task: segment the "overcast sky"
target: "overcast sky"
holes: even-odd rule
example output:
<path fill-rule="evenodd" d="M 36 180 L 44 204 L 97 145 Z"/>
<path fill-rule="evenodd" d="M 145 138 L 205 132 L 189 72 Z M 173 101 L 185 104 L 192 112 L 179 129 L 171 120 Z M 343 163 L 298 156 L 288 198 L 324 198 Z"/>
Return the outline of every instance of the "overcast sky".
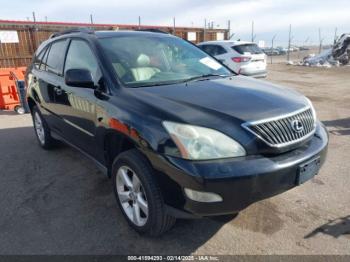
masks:
<path fill-rule="evenodd" d="M 89 15 L 93 14 L 94 23 L 103 23 L 137 24 L 139 15 L 143 24 L 150 25 L 172 25 L 172 18 L 176 16 L 176 23 L 180 26 L 203 26 L 205 17 L 208 21 L 214 21 L 214 25 L 223 28 L 227 28 L 227 21 L 231 19 L 231 33 L 235 33 L 234 38 L 240 38 L 244 40 L 251 40 L 251 24 L 254 19 L 256 40 L 264 40 L 269 44 L 273 36 L 277 34 L 275 42 L 279 44 L 286 44 L 288 36 L 288 26 L 292 23 L 293 42 L 297 44 L 318 44 L 318 28 L 321 28 L 322 37 L 325 43 L 331 43 L 334 37 L 334 29 L 338 27 L 338 34 L 350 31 L 350 0 L 237 0 L 132 0 L 32 0 L 28 1 L 10 0 L 0 0 L 0 19 L 21 20 L 32 19 L 32 11 L 36 12 L 37 20 L 45 20 L 45 15 L 49 21 L 89 22 Z"/>

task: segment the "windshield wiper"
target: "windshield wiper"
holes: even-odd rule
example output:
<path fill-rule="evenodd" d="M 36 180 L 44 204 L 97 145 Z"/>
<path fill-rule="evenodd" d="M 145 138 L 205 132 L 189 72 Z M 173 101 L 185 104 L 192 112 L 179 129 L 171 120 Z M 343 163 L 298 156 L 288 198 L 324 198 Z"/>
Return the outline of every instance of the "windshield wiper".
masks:
<path fill-rule="evenodd" d="M 170 85 L 175 84 L 180 82 L 176 80 L 172 80 L 174 81 L 166 81 L 158 82 L 154 82 L 139 84 L 131 85 L 127 87 L 133 88 L 146 87 L 159 86 L 166 85 Z"/>
<path fill-rule="evenodd" d="M 197 80 L 206 79 L 210 77 L 219 77 L 223 78 L 228 77 L 231 75 L 227 75 L 213 74 L 202 74 L 204 75 L 200 75 L 188 78 L 189 79 L 184 79 L 183 82 L 188 82 Z"/>
<path fill-rule="evenodd" d="M 185 79 L 168 81 L 156 82 L 146 83 L 131 85 L 127 87 L 133 88 L 146 87 L 158 86 L 167 85 L 171 85 L 186 82 L 204 79 L 206 79 L 209 77 L 219 77 L 223 78 L 231 76 L 231 75 L 210 74 L 209 74 L 205 74 L 197 76 L 196 76 Z"/>

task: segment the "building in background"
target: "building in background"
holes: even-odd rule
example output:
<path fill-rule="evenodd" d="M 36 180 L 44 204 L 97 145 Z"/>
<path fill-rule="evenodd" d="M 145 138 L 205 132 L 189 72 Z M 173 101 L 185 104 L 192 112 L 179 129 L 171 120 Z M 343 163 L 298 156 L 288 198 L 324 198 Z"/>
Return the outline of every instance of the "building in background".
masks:
<path fill-rule="evenodd" d="M 0 68 L 26 66 L 31 63 L 32 55 L 40 44 L 42 42 L 49 38 L 52 33 L 72 28 L 83 27 L 91 28 L 95 30 L 127 30 L 150 29 L 154 29 L 164 31 L 195 43 L 213 40 L 223 40 L 228 38 L 229 34 L 229 29 L 198 28 L 194 27 L 182 27 L 162 26 L 133 25 L 115 24 L 99 24 L 79 23 L 47 22 L 19 21 L 0 20 Z"/>

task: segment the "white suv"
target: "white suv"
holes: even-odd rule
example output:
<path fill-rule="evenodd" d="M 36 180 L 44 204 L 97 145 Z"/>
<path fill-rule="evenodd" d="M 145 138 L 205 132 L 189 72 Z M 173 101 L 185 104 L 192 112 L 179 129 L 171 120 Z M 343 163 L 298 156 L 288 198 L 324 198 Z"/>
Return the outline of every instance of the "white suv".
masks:
<path fill-rule="evenodd" d="M 238 41 L 227 40 L 225 41 L 211 41 L 199 43 L 198 46 L 203 50 L 214 57 L 235 72 L 235 73 L 249 76 L 258 77 L 267 77 L 266 62 L 266 56 L 264 52 L 254 43 L 250 42 Z"/>

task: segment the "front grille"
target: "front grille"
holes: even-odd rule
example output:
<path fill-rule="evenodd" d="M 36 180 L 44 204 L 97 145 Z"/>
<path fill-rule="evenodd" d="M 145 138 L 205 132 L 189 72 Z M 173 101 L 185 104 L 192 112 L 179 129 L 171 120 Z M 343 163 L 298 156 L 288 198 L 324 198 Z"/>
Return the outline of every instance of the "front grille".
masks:
<path fill-rule="evenodd" d="M 260 138 L 269 145 L 275 147 L 280 147 L 295 143 L 307 138 L 315 131 L 315 121 L 313 113 L 311 108 L 309 108 L 290 115 L 270 120 L 253 122 L 244 124 L 243 126 L 254 134 Z"/>

